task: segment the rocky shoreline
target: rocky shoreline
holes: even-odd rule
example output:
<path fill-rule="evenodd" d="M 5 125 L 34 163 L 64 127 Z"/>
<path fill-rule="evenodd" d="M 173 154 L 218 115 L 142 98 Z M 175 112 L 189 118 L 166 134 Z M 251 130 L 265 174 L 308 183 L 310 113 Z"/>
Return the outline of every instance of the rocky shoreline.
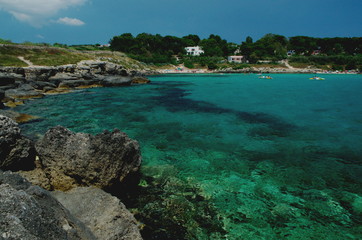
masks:
<path fill-rule="evenodd" d="M 120 200 L 112 195 L 119 195 L 122 190 L 120 187 L 128 176 L 137 175 L 141 164 L 141 155 L 138 142 L 131 139 L 124 133 L 118 130 L 110 132 L 106 131 L 95 136 L 82 133 L 74 133 L 63 127 L 59 126 L 50 129 L 43 138 L 35 142 L 22 135 L 17 123 L 29 120 L 33 117 L 7 110 L 23 103 L 27 99 L 44 97 L 45 95 L 66 93 L 76 89 L 98 87 L 129 86 L 135 84 L 143 84 L 151 82 L 144 76 L 155 73 L 147 71 L 129 71 L 120 65 L 108 62 L 96 61 L 83 61 L 77 64 L 53 67 L 40 66 L 24 67 L 0 67 L 0 110 L 0 136 L 0 239 L 142 239 L 140 232 L 140 225 Z"/>
<path fill-rule="evenodd" d="M 104 191 L 106 189 L 113 189 L 114 195 L 123 190 L 114 186 L 120 186 L 126 177 L 138 171 L 141 164 L 141 155 L 138 143 L 119 130 L 115 130 L 111 132 L 106 131 L 95 136 L 82 133 L 74 133 L 63 127 L 59 126 L 50 129 L 43 138 L 35 143 L 22 135 L 17 123 L 7 117 L 0 115 L 0 239 L 7 239 L 142 239 L 137 221 L 119 199 Z"/>
<path fill-rule="evenodd" d="M 134 84 L 142 84 L 150 82 L 144 75 L 156 74 L 151 71 L 129 71 L 120 65 L 104 61 L 90 61 L 82 61 L 77 64 L 52 67 L 41 66 L 23 67 L 0 67 L 0 108 L 4 108 L 4 106 L 13 107 L 17 105 L 22 104 L 24 100 L 31 98 L 39 98 L 49 94 L 57 94 L 71 91 L 73 89 L 82 88 L 99 87 L 128 86 Z"/>

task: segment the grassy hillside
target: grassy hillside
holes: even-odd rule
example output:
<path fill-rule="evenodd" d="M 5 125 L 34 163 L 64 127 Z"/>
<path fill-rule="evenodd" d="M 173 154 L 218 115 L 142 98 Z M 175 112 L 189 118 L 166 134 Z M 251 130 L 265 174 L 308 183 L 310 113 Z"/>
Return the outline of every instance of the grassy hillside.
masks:
<path fill-rule="evenodd" d="M 126 68 L 131 69 L 143 69 L 146 67 L 139 62 L 128 57 L 124 54 L 119 52 L 103 51 L 84 51 L 72 50 L 61 48 L 42 46 L 33 46 L 10 44 L 0 45 L 0 66 L 11 66 L 24 67 L 29 65 L 17 57 L 22 57 L 35 65 L 46 66 L 54 66 L 70 64 L 75 64 L 82 60 L 100 60 L 113 62 L 122 65 Z"/>

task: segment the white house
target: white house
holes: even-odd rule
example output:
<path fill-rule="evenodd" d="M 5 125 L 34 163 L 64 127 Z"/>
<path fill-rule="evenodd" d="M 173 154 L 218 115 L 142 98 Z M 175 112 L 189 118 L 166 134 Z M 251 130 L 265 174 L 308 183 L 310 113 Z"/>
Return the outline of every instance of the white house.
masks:
<path fill-rule="evenodd" d="M 193 47 L 187 47 L 185 48 L 187 55 L 196 56 L 201 56 L 199 55 L 204 54 L 204 52 L 200 46 L 197 46 Z"/>
<path fill-rule="evenodd" d="M 247 61 L 246 60 L 244 56 L 228 56 L 228 62 L 238 63 L 242 63 Z"/>
<path fill-rule="evenodd" d="M 289 50 L 287 53 L 287 55 L 288 57 L 296 54 L 295 50 Z"/>

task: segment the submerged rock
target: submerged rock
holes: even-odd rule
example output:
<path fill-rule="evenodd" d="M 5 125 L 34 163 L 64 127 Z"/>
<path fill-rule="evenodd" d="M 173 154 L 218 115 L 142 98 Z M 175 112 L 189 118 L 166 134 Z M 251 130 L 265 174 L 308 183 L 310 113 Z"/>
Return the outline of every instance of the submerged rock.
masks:
<path fill-rule="evenodd" d="M 34 167 L 35 154 L 35 150 L 32 142 L 28 139 L 20 134 L 20 129 L 17 123 L 8 117 L 0 115 L 0 168 L 8 170 L 17 169 L 15 170 L 24 169 L 22 170 L 30 169 Z"/>
<path fill-rule="evenodd" d="M 145 84 L 150 83 L 150 80 L 148 78 L 140 76 L 135 76 L 137 77 L 133 77 L 132 80 L 132 84 Z"/>
<path fill-rule="evenodd" d="M 98 83 L 97 81 L 81 80 L 64 80 L 59 84 L 59 88 L 75 88 L 77 87 L 90 85 Z"/>
<path fill-rule="evenodd" d="M 141 156 L 138 142 L 131 139 L 124 133 L 118 130 L 112 132 L 106 131 L 95 136 L 89 134 L 72 132 L 60 125 L 49 130 L 41 140 L 37 142 L 36 147 L 37 152 L 40 159 L 40 163 L 44 170 L 50 178 L 51 184 L 55 189 L 64 190 L 68 190 L 77 186 L 95 186 L 101 188 L 107 188 L 119 183 L 131 172 L 138 171 L 141 163 Z"/>
<path fill-rule="evenodd" d="M 39 187 L 34 186 L 18 175 L 10 172 L 0 172 L 0 239 L 27 239 L 31 240 L 40 239 L 72 239 L 76 240 L 80 239 L 89 240 L 96 239 L 86 226 L 73 216 L 54 198 L 45 190 Z"/>
<path fill-rule="evenodd" d="M 124 239 L 128 239 L 137 240 L 142 239 L 135 218 L 117 198 L 97 188 L 91 187 L 75 188 L 68 192 L 64 192 L 56 191 L 51 194 L 69 210 L 72 215 L 76 217 L 88 227 L 99 240 Z"/>
<path fill-rule="evenodd" d="M 12 119 L 13 120 L 18 123 L 22 123 L 29 122 L 34 120 L 39 119 L 39 117 L 26 114 L 17 112 L 16 111 L 8 110 L 0 110 L 0 115 L 2 115 Z M 19 103 L 20 105 L 20 102 Z"/>

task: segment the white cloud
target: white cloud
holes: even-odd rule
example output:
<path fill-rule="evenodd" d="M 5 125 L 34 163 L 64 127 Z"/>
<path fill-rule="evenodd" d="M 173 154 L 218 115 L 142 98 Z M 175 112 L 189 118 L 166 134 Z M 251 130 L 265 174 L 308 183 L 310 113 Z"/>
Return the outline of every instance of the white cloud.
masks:
<path fill-rule="evenodd" d="M 81 26 L 85 24 L 84 22 L 78 19 L 74 18 L 63 17 L 65 18 L 60 18 L 55 22 L 62 24 L 74 26 Z"/>
<path fill-rule="evenodd" d="M 57 14 L 59 10 L 66 9 L 70 7 L 76 6 L 84 4 L 87 0 L 0 0 L 0 9 L 4 10 L 10 13 L 17 19 L 20 21 L 26 22 L 34 26 L 39 27 L 47 23 L 47 19 Z"/>

